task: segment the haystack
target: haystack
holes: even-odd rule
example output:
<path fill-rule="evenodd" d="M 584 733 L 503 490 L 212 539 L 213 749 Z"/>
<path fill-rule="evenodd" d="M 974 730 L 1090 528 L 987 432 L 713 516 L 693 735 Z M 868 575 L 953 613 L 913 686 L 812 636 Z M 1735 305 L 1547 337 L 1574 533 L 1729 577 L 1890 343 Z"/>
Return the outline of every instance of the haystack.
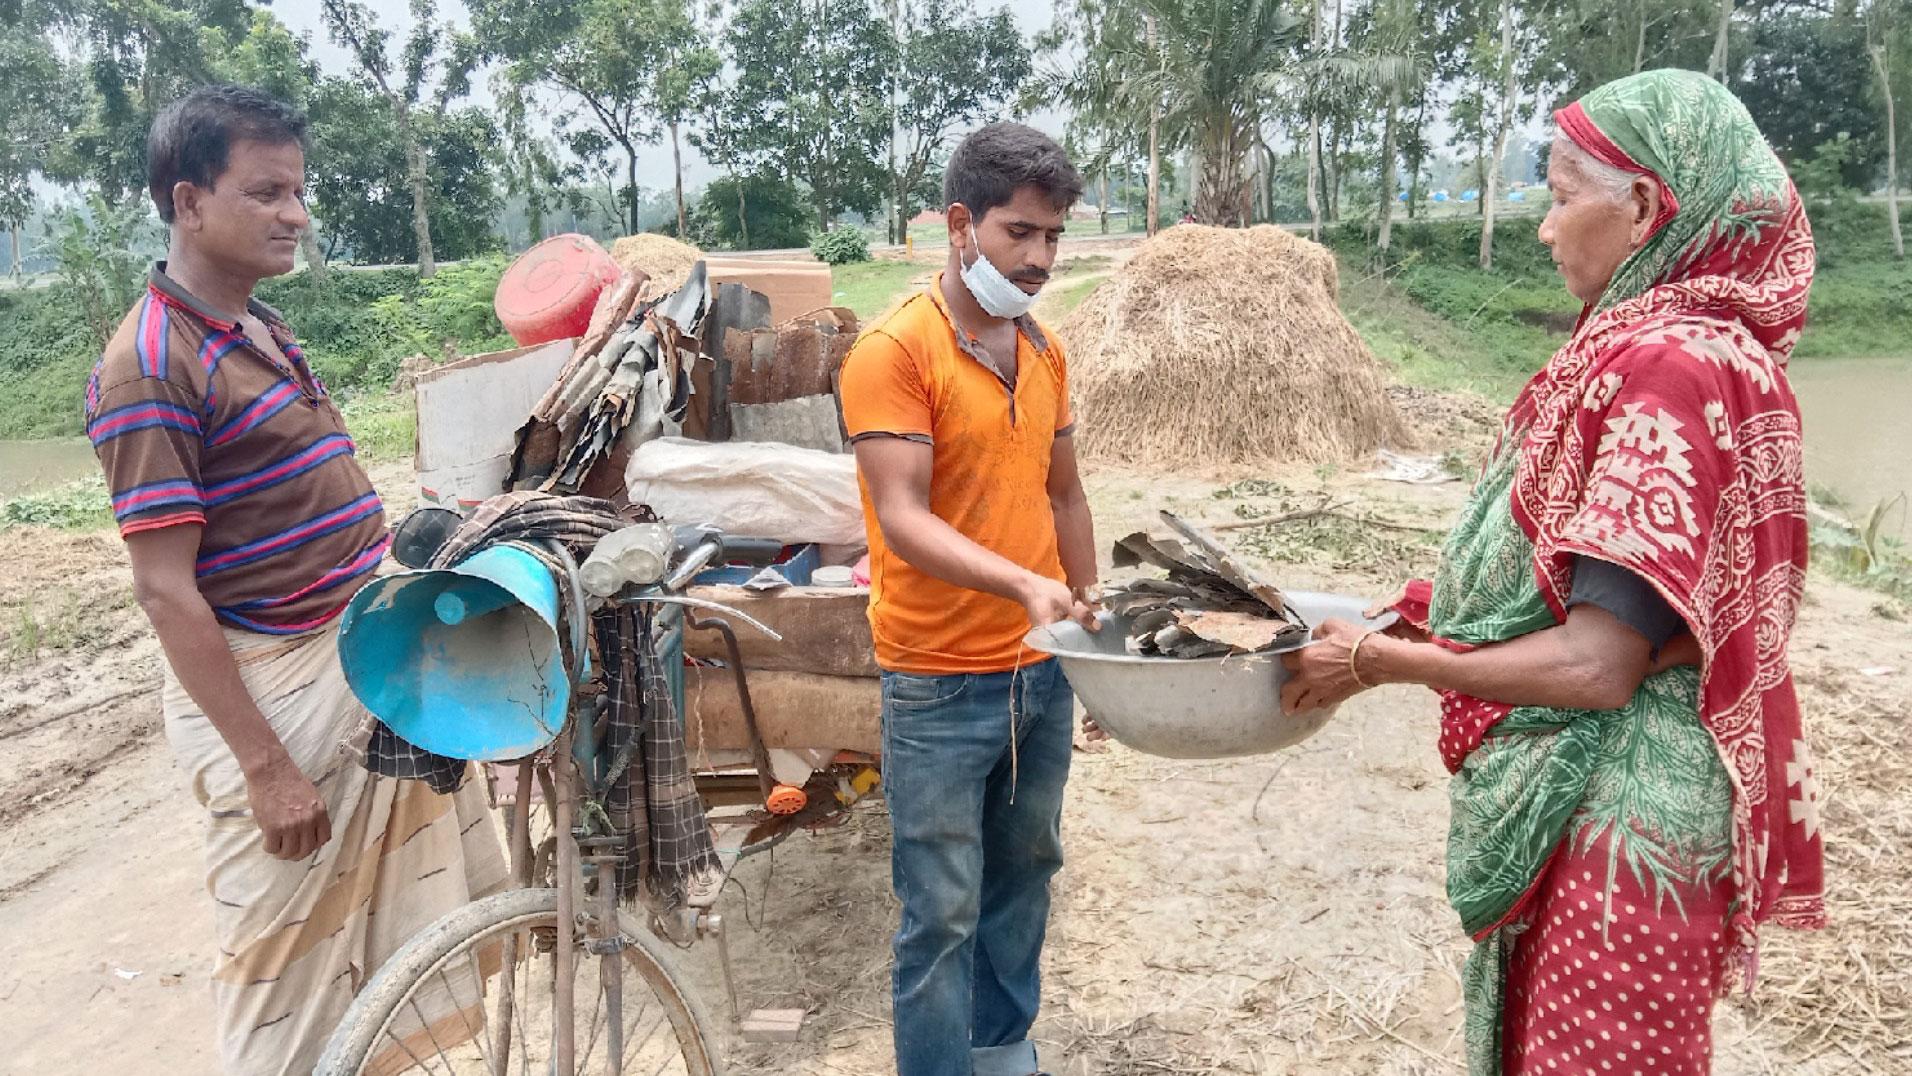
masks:
<path fill-rule="evenodd" d="M 1338 309 L 1338 277 L 1334 258 L 1326 249 L 1274 226 L 1241 230 L 1181 224 L 1144 243 L 1124 266 L 1092 293 L 1059 327 L 1069 353 L 1082 450 L 1095 458 L 1154 464 L 1259 464 L 1297 459 L 1314 462 L 1365 460 L 1379 447 L 1409 444 L 1406 424 L 1387 394 L 1382 367 Z"/>
<path fill-rule="evenodd" d="M 703 257 L 703 253 L 695 247 L 661 234 L 644 233 L 622 237 L 614 242 L 609 253 L 624 270 L 642 273 L 648 278 L 639 293 L 639 301 L 650 301 L 676 291 L 683 285 L 695 263 Z"/>

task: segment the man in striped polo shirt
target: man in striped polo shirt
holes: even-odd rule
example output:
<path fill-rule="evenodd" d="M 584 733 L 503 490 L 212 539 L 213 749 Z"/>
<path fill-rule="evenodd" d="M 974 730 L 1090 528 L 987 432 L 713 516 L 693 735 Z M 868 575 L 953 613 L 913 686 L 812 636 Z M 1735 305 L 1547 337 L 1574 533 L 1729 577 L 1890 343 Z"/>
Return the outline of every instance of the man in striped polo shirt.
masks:
<path fill-rule="evenodd" d="M 159 636 L 168 664 L 163 701 L 167 736 L 208 815 L 207 858 L 220 952 L 213 976 L 222 1063 L 231 1074 L 306 1073 L 358 987 L 412 932 L 504 881 L 502 858 L 475 788 L 440 797 L 420 782 L 375 777 L 353 762 L 348 751 L 364 715 L 345 683 L 335 648 L 336 618 L 377 567 L 389 544 L 384 513 L 339 413 L 279 314 L 250 297 L 258 280 L 289 272 L 307 216 L 304 204 L 303 116 L 255 90 L 216 85 L 194 91 L 159 114 L 147 144 L 150 193 L 170 232 L 168 255 L 105 349 L 86 392 L 86 419 L 131 561 L 136 598 Z"/>

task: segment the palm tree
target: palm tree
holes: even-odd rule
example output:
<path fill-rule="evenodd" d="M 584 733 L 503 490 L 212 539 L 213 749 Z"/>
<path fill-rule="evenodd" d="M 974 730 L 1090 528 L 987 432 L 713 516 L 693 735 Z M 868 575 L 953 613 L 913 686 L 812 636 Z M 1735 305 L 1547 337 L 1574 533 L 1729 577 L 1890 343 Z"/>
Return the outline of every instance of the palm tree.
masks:
<path fill-rule="evenodd" d="M 1157 114 L 1163 150 L 1191 149 L 1196 162 L 1194 214 L 1206 223 L 1236 226 L 1248 224 L 1252 206 L 1250 159 L 1259 141 L 1263 117 L 1283 73 L 1296 61 L 1299 22 L 1279 0 L 1107 0 L 1078 4 L 1079 13 L 1095 17 L 1083 30 L 1082 62 L 1075 75 L 1072 97 L 1100 116 L 1126 116 L 1130 123 Z"/>

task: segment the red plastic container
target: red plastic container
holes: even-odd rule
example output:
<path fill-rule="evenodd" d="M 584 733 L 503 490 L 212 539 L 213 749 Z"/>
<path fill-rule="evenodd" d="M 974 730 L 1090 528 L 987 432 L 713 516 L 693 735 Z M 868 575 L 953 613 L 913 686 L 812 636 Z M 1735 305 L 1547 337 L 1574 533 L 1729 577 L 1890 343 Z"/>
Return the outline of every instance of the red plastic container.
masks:
<path fill-rule="evenodd" d="M 581 335 L 587 328 L 600 292 L 617 280 L 623 270 L 597 242 L 585 235 L 569 233 L 550 237 L 524 252 L 502 275 L 495 294 L 494 306 L 502 326 L 523 347 Z"/>

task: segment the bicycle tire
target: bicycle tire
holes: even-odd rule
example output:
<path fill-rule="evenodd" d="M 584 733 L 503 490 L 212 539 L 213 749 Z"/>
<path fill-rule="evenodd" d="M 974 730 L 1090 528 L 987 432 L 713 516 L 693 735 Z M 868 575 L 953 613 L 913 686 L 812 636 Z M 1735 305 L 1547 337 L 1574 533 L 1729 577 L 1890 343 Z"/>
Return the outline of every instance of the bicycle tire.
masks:
<path fill-rule="evenodd" d="M 315 1076 L 359 1076 L 411 993 L 471 941 L 493 931 L 513 927 L 529 929 L 546 923 L 555 928 L 558 892 L 554 888 L 508 890 L 485 897 L 452 911 L 410 939 L 385 963 L 355 998 L 332 1035 L 315 1069 Z M 688 1076 L 722 1076 L 722 1065 L 712 1041 L 710 1019 L 699 999 L 680 984 L 662 944 L 630 916 L 620 911 L 620 928 L 631 944 L 623 951 L 632 968 L 658 998 L 675 1033 Z"/>

